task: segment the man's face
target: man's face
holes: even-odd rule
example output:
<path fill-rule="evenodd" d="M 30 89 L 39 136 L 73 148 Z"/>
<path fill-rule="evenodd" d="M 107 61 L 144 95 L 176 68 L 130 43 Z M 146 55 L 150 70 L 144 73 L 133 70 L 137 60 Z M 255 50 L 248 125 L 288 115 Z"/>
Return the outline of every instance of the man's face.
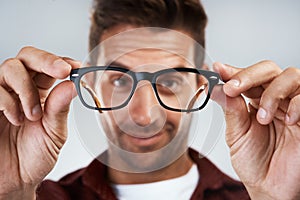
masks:
<path fill-rule="evenodd" d="M 135 91 L 128 105 L 121 109 L 101 113 L 100 118 L 105 132 L 109 140 L 110 152 L 117 156 L 121 157 L 124 163 L 140 167 L 153 166 L 165 159 L 165 152 L 172 153 L 171 151 L 158 151 L 172 144 L 171 149 L 175 152 L 182 152 L 186 149 L 188 132 L 191 119 L 191 114 L 176 112 L 165 109 L 160 105 L 156 97 L 150 82 L 144 80 L 139 82 Z M 192 41 L 184 41 L 171 33 L 167 31 L 156 33 L 148 31 L 139 34 L 131 33 L 112 40 L 101 47 L 99 58 L 97 65 L 111 65 L 125 68 L 135 72 L 148 72 L 152 73 L 164 69 L 179 67 L 185 67 L 189 68 L 194 67 L 190 63 L 193 59 L 193 45 Z M 119 153 L 116 153 L 116 149 L 139 154 L 143 153 L 156 152 L 153 156 L 141 160 L 126 158 Z M 103 35 L 101 39 L 103 41 L 118 33 L 135 28 L 130 26 L 118 26 L 106 31 Z M 108 87 L 104 85 L 95 90 L 97 93 L 101 93 L 105 101 L 111 101 L 112 95 L 105 95 L 105 91 Z M 188 81 L 190 87 L 196 90 L 197 84 L 195 77 L 190 77 Z M 159 34 L 159 36 L 152 40 L 154 34 Z M 121 93 L 116 92 L 115 96 L 121 96 Z M 112 76 L 107 79 L 113 81 Z M 173 103 L 176 104 L 176 97 Z M 119 79 L 116 83 L 120 84 Z"/>

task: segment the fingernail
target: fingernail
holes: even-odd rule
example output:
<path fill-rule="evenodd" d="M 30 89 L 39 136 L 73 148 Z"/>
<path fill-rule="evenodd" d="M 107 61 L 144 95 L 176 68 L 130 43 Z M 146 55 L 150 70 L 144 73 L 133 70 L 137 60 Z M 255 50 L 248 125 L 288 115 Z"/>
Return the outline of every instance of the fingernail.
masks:
<path fill-rule="evenodd" d="M 226 83 L 234 87 L 239 87 L 240 83 L 241 82 L 235 79 L 233 79 L 229 81 Z"/>
<path fill-rule="evenodd" d="M 258 112 L 258 116 L 262 119 L 266 119 L 267 115 L 267 113 L 265 109 L 261 108 L 259 108 Z"/>
<path fill-rule="evenodd" d="M 56 60 L 53 64 L 54 67 L 59 68 L 71 68 L 70 64 L 69 64 L 63 60 L 61 59 L 57 59 L 59 60 Z"/>
<path fill-rule="evenodd" d="M 35 116 L 39 116 L 43 113 L 42 112 L 40 105 L 39 104 L 35 106 L 34 106 L 32 110 L 32 115 Z"/>

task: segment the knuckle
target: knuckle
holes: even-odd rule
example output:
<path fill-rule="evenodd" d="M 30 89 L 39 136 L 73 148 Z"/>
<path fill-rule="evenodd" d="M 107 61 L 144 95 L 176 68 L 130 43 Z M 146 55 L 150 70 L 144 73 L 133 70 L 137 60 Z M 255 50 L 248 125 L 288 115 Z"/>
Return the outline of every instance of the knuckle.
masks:
<path fill-rule="evenodd" d="M 18 57 L 24 54 L 26 54 L 33 51 L 34 50 L 36 49 L 32 46 L 24 46 L 26 47 L 22 47 L 19 52 L 17 56 Z"/>
<path fill-rule="evenodd" d="M 297 85 L 300 85 L 300 69 L 295 67 L 290 67 L 286 69 L 285 68 L 284 73 L 285 73 L 292 79 L 294 80 Z"/>
<path fill-rule="evenodd" d="M 20 60 L 19 60 L 16 58 L 10 58 L 6 60 L 5 60 L 1 66 L 1 68 L 7 68 L 5 69 L 13 67 L 17 65 L 20 65 L 21 64 Z"/>
<path fill-rule="evenodd" d="M 264 65 L 264 66 L 274 70 L 277 71 L 282 70 L 280 68 L 274 61 L 270 60 L 264 60 L 260 62 L 262 63 L 260 64 Z"/>
<path fill-rule="evenodd" d="M 261 63 L 267 66 L 272 66 L 272 67 L 276 66 L 275 62 L 271 60 L 264 60 L 262 61 L 261 62 Z"/>
<path fill-rule="evenodd" d="M 289 67 L 287 68 L 283 71 L 290 73 L 297 73 L 298 69 L 297 71 L 297 68 L 293 67 Z"/>
<path fill-rule="evenodd" d="M 25 91 L 30 93 L 27 88 L 31 86 L 33 82 L 30 76 L 25 69 L 22 64 L 18 59 L 12 59 L 7 61 L 6 65 L 4 65 L 2 69 L 0 69 L 1 78 L 1 82 L 7 87 L 12 88 L 16 93 L 20 95 L 21 94 Z"/>
<path fill-rule="evenodd" d="M 14 73 L 19 69 L 20 69 L 20 66 L 22 66 L 22 62 L 19 60 L 15 58 L 10 58 L 6 60 L 5 60 L 1 66 L 0 67 L 0 75 L 5 78 L 7 74 Z"/>

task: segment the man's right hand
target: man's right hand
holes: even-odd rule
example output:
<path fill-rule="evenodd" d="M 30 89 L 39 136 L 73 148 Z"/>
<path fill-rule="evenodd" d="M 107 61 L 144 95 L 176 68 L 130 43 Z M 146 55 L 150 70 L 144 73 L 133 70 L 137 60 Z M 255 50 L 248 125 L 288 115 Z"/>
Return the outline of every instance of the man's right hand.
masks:
<path fill-rule="evenodd" d="M 51 170 L 54 166 L 57 160 L 59 152 L 67 137 L 67 117 L 69 110 L 69 106 L 76 93 L 73 83 L 69 81 L 65 81 L 52 88 L 54 82 L 58 79 L 63 79 L 68 76 L 72 68 L 80 68 L 80 63 L 68 58 L 63 58 L 41 50 L 31 47 L 25 47 L 20 51 L 16 57 L 5 61 L 0 66 L 0 168 L 0 199 L 21 199 L 34 197 L 36 187 Z"/>

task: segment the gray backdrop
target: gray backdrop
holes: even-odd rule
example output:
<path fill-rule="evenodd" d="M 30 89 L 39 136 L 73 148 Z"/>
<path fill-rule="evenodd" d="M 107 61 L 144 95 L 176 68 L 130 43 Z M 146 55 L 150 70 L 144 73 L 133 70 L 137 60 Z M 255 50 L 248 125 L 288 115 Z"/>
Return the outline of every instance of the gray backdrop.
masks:
<path fill-rule="evenodd" d="M 222 62 L 241 67 L 245 67 L 262 60 L 269 59 L 274 61 L 283 68 L 290 66 L 300 67 L 300 24 L 300 1 L 294 0 L 254 0 L 250 1 L 232 0 L 203 0 L 209 19 L 207 31 L 207 49 L 210 56 L 213 60 Z M 87 54 L 87 46 L 89 26 L 89 15 L 91 0 L 1 0 L 0 5 L 0 43 L 1 47 L 0 54 L 0 64 L 7 58 L 15 56 L 21 47 L 31 45 L 54 53 L 59 55 L 72 57 L 79 60 L 83 60 Z M 82 146 L 79 140 L 74 127 L 74 120 L 71 113 L 69 123 L 70 131 L 69 138 L 63 149 L 58 162 L 55 168 L 48 177 L 55 180 L 65 174 L 88 164 L 92 158 Z M 236 178 L 230 164 L 228 150 L 225 144 L 223 135 L 214 149 L 208 156 L 214 162 L 225 172 Z"/>

